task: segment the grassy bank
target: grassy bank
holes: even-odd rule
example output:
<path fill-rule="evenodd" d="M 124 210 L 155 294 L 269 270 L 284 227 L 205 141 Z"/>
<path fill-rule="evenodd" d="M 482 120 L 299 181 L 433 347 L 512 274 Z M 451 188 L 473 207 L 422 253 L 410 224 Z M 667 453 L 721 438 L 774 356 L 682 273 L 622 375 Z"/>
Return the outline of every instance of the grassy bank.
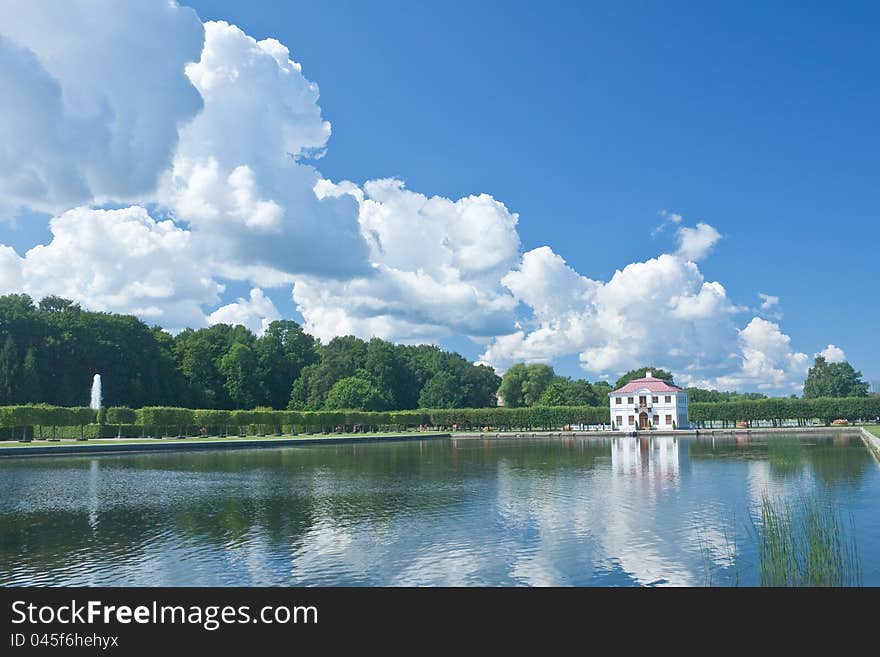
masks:
<path fill-rule="evenodd" d="M 864 428 L 875 436 L 880 438 L 880 425 L 866 425 L 862 428 Z"/>
<path fill-rule="evenodd" d="M 252 436 L 243 437 L 237 436 L 218 437 L 214 436 L 175 438 L 163 438 L 117 439 L 113 438 L 81 440 L 67 439 L 58 441 L 36 440 L 27 442 L 15 441 L 0 441 L 0 450 L 7 448 L 25 448 L 63 446 L 110 445 L 129 445 L 171 443 L 178 444 L 194 443 L 198 444 L 209 443 L 241 443 L 246 442 L 263 443 L 277 441 L 283 441 L 300 440 L 312 442 L 317 440 L 344 439 L 358 439 L 376 437 L 432 437 L 442 432 L 419 431 L 402 432 L 358 433 L 315 434 Z"/>

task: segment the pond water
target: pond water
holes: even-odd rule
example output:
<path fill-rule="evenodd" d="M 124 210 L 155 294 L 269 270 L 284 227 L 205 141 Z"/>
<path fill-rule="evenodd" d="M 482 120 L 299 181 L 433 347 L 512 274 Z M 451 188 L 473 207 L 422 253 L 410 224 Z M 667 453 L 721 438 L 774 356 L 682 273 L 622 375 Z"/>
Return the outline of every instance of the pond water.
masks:
<path fill-rule="evenodd" d="M 250 586 L 255 585 L 751 585 L 759 583 L 755 525 L 760 499 L 791 500 L 816 492 L 834 501 L 850 525 L 860 555 L 863 584 L 880 586 L 880 468 L 857 437 L 752 438 L 620 438 L 440 439 L 403 442 L 224 451 L 0 460 L 0 585 Z"/>

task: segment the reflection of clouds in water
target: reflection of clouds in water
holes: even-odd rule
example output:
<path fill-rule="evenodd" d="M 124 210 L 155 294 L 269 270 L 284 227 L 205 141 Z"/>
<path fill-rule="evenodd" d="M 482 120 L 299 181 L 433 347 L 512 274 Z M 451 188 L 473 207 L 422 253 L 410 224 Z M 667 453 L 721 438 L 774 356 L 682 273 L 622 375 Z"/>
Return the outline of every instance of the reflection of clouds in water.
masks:
<path fill-rule="evenodd" d="M 573 474 L 557 475 L 546 475 L 530 470 L 517 470 L 502 460 L 498 463 L 496 509 L 503 525 L 519 535 L 519 544 L 511 555 L 509 574 L 515 582 L 533 586 L 554 586 L 572 584 L 572 578 L 587 579 L 593 559 L 592 554 L 594 505 L 603 503 L 596 493 L 602 491 L 601 486 L 587 496 L 580 493 L 593 487 L 587 482 L 596 476 L 597 470 L 577 471 Z"/>
<path fill-rule="evenodd" d="M 543 470 L 519 466 L 502 456 L 496 465 L 494 499 L 474 499 L 463 509 L 444 509 L 440 515 L 425 514 L 419 519 L 394 515 L 384 518 L 335 520 L 326 502 L 317 505 L 319 520 L 300 538 L 293 555 L 292 583 L 321 583 L 321 572 L 360 583 L 390 582 L 396 585 L 462 585 L 488 582 L 547 586 L 589 583 L 609 571 L 618 571 L 618 578 L 641 584 L 661 582 L 673 585 L 700 584 L 701 545 L 685 512 L 679 516 L 661 506 L 673 503 L 681 483 L 681 445 L 677 438 L 659 437 L 642 446 L 637 439 L 619 438 L 612 443 L 611 462 L 600 460 L 593 469 L 571 468 Z M 312 490 L 330 490 L 316 475 Z M 464 522 L 458 514 L 481 517 L 481 522 Z M 719 528 L 712 535 L 712 544 L 722 545 Z M 501 566 L 505 574 L 492 572 Z"/>
<path fill-rule="evenodd" d="M 481 572 L 488 566 L 486 555 L 480 555 L 476 550 L 476 546 L 441 544 L 430 544 L 397 574 L 392 577 L 390 584 L 396 586 L 464 586 L 482 583 Z"/>
<path fill-rule="evenodd" d="M 756 513 L 760 518 L 760 507 L 763 497 L 767 496 L 772 502 L 784 504 L 794 502 L 799 498 L 816 490 L 816 480 L 811 476 L 809 468 L 805 466 L 787 476 L 780 476 L 773 473 L 773 465 L 767 460 L 756 461 L 748 461 L 747 476 L 749 499 Z"/>
<path fill-rule="evenodd" d="M 604 520 L 604 525 L 598 535 L 598 541 L 604 554 L 617 559 L 623 569 L 639 584 L 662 582 L 670 585 L 683 586 L 696 584 L 694 556 L 680 538 L 685 518 L 663 506 L 677 506 L 676 494 L 681 487 L 680 442 L 676 437 L 653 437 L 649 438 L 619 437 L 612 446 L 612 475 L 609 482 L 611 498 L 598 521 Z"/>
<path fill-rule="evenodd" d="M 10 565 L 4 582 L 100 585 L 402 585 L 406 586 L 651 584 L 692 585 L 732 583 L 734 544 L 746 550 L 749 564 L 755 559 L 743 529 L 763 492 L 788 500 L 814 483 L 810 461 L 780 450 L 771 461 L 762 450 L 738 451 L 704 442 L 660 436 L 644 440 L 622 436 L 611 441 L 470 441 L 361 448 L 365 459 L 338 464 L 337 448 L 246 455 L 220 454 L 168 458 L 68 460 L 30 466 L 30 473 L 0 466 L 0 475 L 15 491 L 0 502 L 0 519 L 11 512 L 14 535 L 50 538 L 43 550 L 0 554 Z M 64 538 L 49 533 L 62 524 L 69 529 Z M 30 504 L 25 513 L 16 512 L 24 499 Z"/>
<path fill-rule="evenodd" d="M 533 528 L 534 544 L 517 554 L 510 573 L 517 580 L 530 585 L 562 585 L 588 581 L 605 569 L 619 567 L 636 583 L 646 584 L 661 581 L 675 585 L 695 584 L 695 560 L 678 539 L 682 528 L 677 520 L 665 528 L 657 519 L 668 514 L 657 507 L 673 497 L 680 484 L 680 452 L 678 438 L 654 437 L 649 440 L 621 437 L 611 441 L 611 468 L 605 467 L 564 477 L 541 478 L 530 472 L 523 473 L 499 467 L 498 508 L 508 525 Z"/>

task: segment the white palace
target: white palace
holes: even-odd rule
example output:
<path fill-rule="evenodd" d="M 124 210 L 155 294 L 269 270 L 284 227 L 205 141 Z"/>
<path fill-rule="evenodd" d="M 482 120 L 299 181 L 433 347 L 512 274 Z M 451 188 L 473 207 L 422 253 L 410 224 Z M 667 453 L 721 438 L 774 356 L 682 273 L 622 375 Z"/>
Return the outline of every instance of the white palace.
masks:
<path fill-rule="evenodd" d="M 688 415 L 687 411 L 688 395 L 683 389 L 662 379 L 654 377 L 652 371 L 647 371 L 645 377 L 631 380 L 620 388 L 609 393 L 611 421 L 618 430 L 627 431 L 638 429 L 643 430 L 653 428 L 665 430 L 688 428 Z"/>

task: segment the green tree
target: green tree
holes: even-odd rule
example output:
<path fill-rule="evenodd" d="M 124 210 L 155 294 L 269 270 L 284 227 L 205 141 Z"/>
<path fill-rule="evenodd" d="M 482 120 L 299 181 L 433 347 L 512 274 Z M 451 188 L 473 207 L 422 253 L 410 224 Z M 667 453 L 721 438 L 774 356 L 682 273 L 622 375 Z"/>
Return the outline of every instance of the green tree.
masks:
<path fill-rule="evenodd" d="M 257 387 L 257 380 L 255 374 L 257 360 L 253 350 L 247 345 L 240 343 L 234 343 L 228 353 L 221 358 L 219 370 L 225 378 L 224 385 L 226 391 L 236 408 L 242 409 L 253 407 L 255 400 L 254 393 Z"/>
<path fill-rule="evenodd" d="M 505 406 L 513 407 L 530 406 L 536 405 L 547 388 L 554 379 L 555 375 L 552 367 L 542 364 L 536 364 L 528 365 L 521 363 L 513 366 L 504 374 L 498 393 L 502 398 Z"/>
<path fill-rule="evenodd" d="M 28 403 L 37 403 L 42 400 L 38 366 L 34 348 L 30 346 L 27 350 L 23 363 L 21 371 L 21 380 L 19 397 L 21 402 Z"/>
<path fill-rule="evenodd" d="M 44 298 L 39 302 L 38 307 L 39 311 L 43 313 L 62 312 L 81 312 L 81 307 L 73 301 L 52 295 Z"/>
<path fill-rule="evenodd" d="M 18 351 L 14 340 L 12 336 L 8 335 L 0 352 L 0 404 L 5 405 L 11 405 L 17 401 L 18 394 L 17 383 L 19 367 L 19 362 Z"/>
<path fill-rule="evenodd" d="M 605 399 L 599 400 L 590 383 L 583 379 L 573 380 L 557 375 L 547 387 L 538 402 L 539 406 L 597 406 L 606 401 Z"/>
<path fill-rule="evenodd" d="M 392 409 L 407 408 L 414 408 L 418 401 L 419 389 L 415 374 L 408 366 L 401 352 L 392 343 L 376 338 L 372 338 L 367 346 L 364 368 L 368 378 L 381 391 L 383 396 L 389 399 Z"/>
<path fill-rule="evenodd" d="M 292 383 L 301 375 L 304 368 L 318 361 L 318 343 L 313 337 L 306 333 L 298 323 L 288 320 L 279 320 L 271 323 L 261 338 L 257 340 L 255 349 L 257 354 L 262 402 L 276 409 L 284 408 L 289 403 Z"/>
<path fill-rule="evenodd" d="M 545 390 L 540 399 L 537 405 L 544 406 L 563 406 L 567 405 L 568 391 L 568 383 L 563 377 L 558 377 L 551 382 Z"/>
<path fill-rule="evenodd" d="M 474 408 L 497 407 L 497 391 L 502 381 L 492 368 L 486 365 L 473 365 L 465 362 L 465 366 L 460 368 L 460 376 L 465 393 L 464 406 Z M 454 353 L 454 356 L 461 357 Z"/>
<path fill-rule="evenodd" d="M 341 379 L 334 384 L 328 393 L 325 405 L 325 410 L 334 410 L 349 409 L 371 411 L 386 410 L 390 402 L 373 383 L 365 378 L 355 376 Z"/>
<path fill-rule="evenodd" d="M 847 362 L 828 363 L 824 357 L 816 356 L 813 367 L 809 371 L 804 384 L 803 395 L 806 399 L 822 397 L 862 397 L 868 395 L 869 384 L 861 379 L 862 373 L 856 370 Z"/>
<path fill-rule="evenodd" d="M 615 384 L 614 389 L 618 389 L 633 379 L 644 378 L 647 371 L 651 371 L 653 377 L 665 380 L 671 383 L 673 380 L 673 376 L 671 372 L 651 366 L 631 370 L 620 377 Z"/>
<path fill-rule="evenodd" d="M 323 408 L 329 392 L 335 383 L 344 378 L 359 376 L 365 379 L 369 378 L 364 371 L 366 362 L 367 342 L 353 336 L 341 336 L 333 339 L 319 349 L 319 361 L 303 370 L 303 376 L 307 372 L 307 390 L 296 390 L 299 404 L 304 397 L 306 406 L 293 406 L 291 410 L 319 410 Z M 294 389 L 291 393 L 293 399 Z"/>
<path fill-rule="evenodd" d="M 612 386 L 607 381 L 595 381 L 591 386 L 596 399 L 596 406 L 604 406 L 608 404 L 608 396 L 613 390 Z"/>
<path fill-rule="evenodd" d="M 419 398 L 419 407 L 424 408 L 430 408 L 434 409 L 462 407 L 464 395 L 458 378 L 449 372 L 437 372 L 425 385 L 422 389 Z"/>
<path fill-rule="evenodd" d="M 498 394 L 504 406 L 515 408 L 525 406 L 524 392 L 523 388 L 528 376 L 527 366 L 523 363 L 512 365 L 505 373 L 502 378 L 502 382 L 498 390 Z"/>
<path fill-rule="evenodd" d="M 299 377 L 292 384 L 289 400 L 287 408 L 290 410 L 315 410 L 310 398 L 312 384 L 312 378 L 313 372 L 317 369 L 317 365 L 313 364 L 304 368 Z"/>
<path fill-rule="evenodd" d="M 246 327 L 239 325 L 215 324 L 210 327 L 197 330 L 187 329 L 178 334 L 175 339 L 175 351 L 181 371 L 186 378 L 193 393 L 195 405 L 207 408 L 235 408 L 238 404 L 229 396 L 226 374 L 221 371 L 220 362 L 235 344 L 241 344 L 254 350 L 256 338 Z M 259 394 L 259 387 L 254 387 L 250 392 L 250 397 L 254 402 Z M 255 385 L 259 377 L 253 371 L 250 378 Z"/>

